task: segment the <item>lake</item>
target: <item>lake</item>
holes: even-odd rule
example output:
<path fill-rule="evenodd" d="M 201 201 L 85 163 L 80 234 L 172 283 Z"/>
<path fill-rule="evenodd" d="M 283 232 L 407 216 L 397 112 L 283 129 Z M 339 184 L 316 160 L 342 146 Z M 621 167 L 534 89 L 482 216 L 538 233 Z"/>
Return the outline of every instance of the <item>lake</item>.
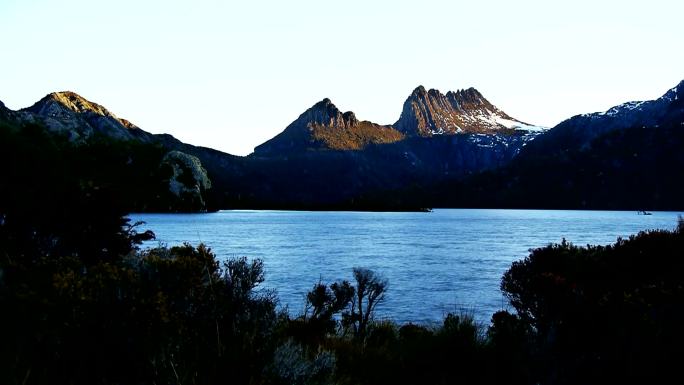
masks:
<path fill-rule="evenodd" d="M 319 280 L 326 283 L 343 279 L 352 280 L 352 267 L 365 267 L 378 272 L 390 281 L 385 302 L 378 309 L 378 316 L 401 322 L 428 323 L 439 322 L 447 312 L 472 313 L 479 322 L 488 323 L 493 312 L 511 308 L 499 288 L 501 276 L 513 262 L 525 258 L 531 249 L 559 242 L 564 238 L 577 245 L 613 243 L 618 237 L 625 237 L 646 229 L 674 229 L 679 212 L 655 212 L 650 216 L 639 215 L 635 212 L 472 209 L 437 209 L 430 213 L 412 212 L 342 212 L 264 211 L 224 211 L 206 214 L 131 214 L 132 221 L 145 221 L 143 228 L 154 230 L 158 240 L 145 245 L 151 247 L 160 243 L 171 246 L 189 242 L 193 244 L 205 243 L 222 259 L 245 256 L 250 259 L 259 258 L 264 261 L 266 280 L 263 287 L 276 290 L 282 306 L 286 306 L 292 315 L 302 314 L 306 293 Z"/>

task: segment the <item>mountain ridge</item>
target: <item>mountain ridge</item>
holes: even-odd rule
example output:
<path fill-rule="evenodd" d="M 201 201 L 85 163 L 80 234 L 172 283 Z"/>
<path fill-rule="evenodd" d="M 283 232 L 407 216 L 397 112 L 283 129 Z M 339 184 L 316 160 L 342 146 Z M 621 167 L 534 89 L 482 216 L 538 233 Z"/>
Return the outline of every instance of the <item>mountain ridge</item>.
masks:
<path fill-rule="evenodd" d="M 435 89 L 427 90 L 421 85 L 414 89 L 405 102 L 399 119 L 394 125 L 381 125 L 368 121 L 359 121 L 353 112 L 342 112 L 327 98 L 315 104 L 303 113 L 279 134 L 255 148 L 253 156 L 284 156 L 298 152 L 314 150 L 360 150 L 371 144 L 388 144 L 404 140 L 408 137 L 431 137 L 437 135 L 479 134 L 492 135 L 509 135 L 514 132 L 519 131 L 530 133 L 530 138 L 544 131 L 545 128 L 531 125 L 513 118 L 492 104 L 478 91 L 473 87 L 456 91 L 449 91 L 446 95 Z"/>
<path fill-rule="evenodd" d="M 51 131 L 68 135 L 71 141 L 85 141 L 97 134 L 120 140 L 137 140 L 148 143 L 153 141 L 153 135 L 141 129 L 126 119 L 119 118 L 101 105 L 87 99 L 72 91 L 51 92 L 31 106 L 16 111 L 17 118 L 22 121 L 44 124 Z"/>
<path fill-rule="evenodd" d="M 325 98 L 308 109 L 276 136 L 256 147 L 253 155 L 258 156 L 279 155 L 312 150 L 360 150 L 370 144 L 380 144 L 391 143 L 404 139 L 403 135 L 390 126 L 384 126 L 367 121 L 360 121 L 352 111 L 343 112 L 336 107 L 329 98 Z"/>
<path fill-rule="evenodd" d="M 681 210 L 684 206 L 681 199 L 684 194 L 684 181 L 679 175 L 684 167 L 684 156 L 681 150 L 684 146 L 684 101 L 680 94 L 684 91 L 684 80 L 657 99 L 623 103 L 601 112 L 577 115 L 565 120 L 531 142 L 506 166 L 459 181 L 449 181 L 440 186 L 435 186 L 436 196 L 435 201 L 446 207 L 485 207 L 571 209 L 635 210 Z"/>
<path fill-rule="evenodd" d="M 427 90 L 422 86 L 418 86 L 404 102 L 400 118 L 392 125 L 406 135 L 428 137 L 435 135 L 471 133 L 490 134 L 511 132 L 516 130 L 531 131 L 543 131 L 545 128 L 528 124 L 513 118 L 492 104 L 476 89 L 472 87 L 455 91 L 448 91 L 445 95 L 436 89 Z"/>
<path fill-rule="evenodd" d="M 576 147 L 585 148 L 590 145 L 591 141 L 596 138 L 616 130 L 634 127 L 651 127 L 659 125 L 665 119 L 678 119 L 675 115 L 684 116 L 684 104 L 680 96 L 684 91 L 684 79 L 676 86 L 666 91 L 661 97 L 651 100 L 626 102 L 612 107 L 602 112 L 579 114 L 564 120 L 549 130 L 529 147 L 528 151 L 535 149 L 558 147 L 561 152 Z"/>
<path fill-rule="evenodd" d="M 586 187 L 590 181 L 598 186 L 597 196 L 610 195 L 602 190 L 625 185 L 616 182 L 617 175 L 624 179 L 632 168 L 648 179 L 647 167 L 669 170 L 669 162 L 683 165 L 674 149 L 680 141 L 680 128 L 684 115 L 683 81 L 656 100 L 624 103 L 601 113 L 577 115 L 549 130 L 521 129 L 523 124 L 491 104 L 475 87 L 445 93 L 418 86 L 407 99 L 408 113 L 398 121 L 417 122 L 416 111 L 423 120 L 424 135 L 413 125 L 384 126 L 358 119 L 352 111 L 342 112 L 327 98 L 312 105 L 280 133 L 256 148 L 250 156 L 242 157 L 184 143 L 167 134 L 153 135 L 114 115 L 105 108 L 74 93 L 52 93 L 32 106 L 18 111 L 0 107 L 0 116 L 45 126 L 48 132 L 65 134 L 76 145 L 98 138 L 147 143 L 158 151 L 180 151 L 190 156 L 168 166 L 173 168 L 196 164 L 195 172 L 205 168 L 212 189 L 191 189 L 202 184 L 187 185 L 193 194 L 183 207 L 196 207 L 196 203 L 213 202 L 215 208 L 342 209 L 408 209 L 422 207 L 473 205 L 481 207 L 526 206 L 532 208 L 557 208 L 567 204 L 566 192 L 572 190 L 584 195 L 585 190 L 573 190 L 573 184 Z M 648 187 L 630 185 L 628 189 L 639 190 L 646 208 L 649 202 L 659 202 L 660 207 L 673 207 L 670 191 L 652 177 L 653 191 L 668 199 L 650 199 Z M 643 146 L 667 146 L 668 151 L 663 155 L 652 149 L 638 151 L 639 135 L 643 136 Z M 595 208 L 621 208 L 620 204 L 585 198 Z M 475 121 L 472 131 L 454 130 L 454 126 Z M 591 178 L 577 179 L 577 172 L 594 173 Z M 587 170 L 575 170 L 568 159 L 576 161 Z M 607 169 L 614 173 L 606 182 L 600 178 Z M 626 155 L 620 151 L 621 143 L 634 152 Z M 174 172 L 172 177 L 183 179 L 186 172 Z M 640 200 L 624 199 L 632 208 Z M 492 175 L 495 180 L 479 178 L 483 173 Z M 667 144 L 667 134 L 672 134 L 674 144 Z M 585 206 L 572 202 L 567 208 Z M 547 191 L 547 196 L 539 196 L 540 191 Z M 656 129 L 660 123 L 668 129 Z"/>

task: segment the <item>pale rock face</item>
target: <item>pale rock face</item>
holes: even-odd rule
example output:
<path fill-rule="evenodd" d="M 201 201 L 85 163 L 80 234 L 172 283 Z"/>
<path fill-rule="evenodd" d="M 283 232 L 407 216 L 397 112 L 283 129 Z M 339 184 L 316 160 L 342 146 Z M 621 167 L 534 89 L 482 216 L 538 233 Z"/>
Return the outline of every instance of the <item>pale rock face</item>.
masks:
<path fill-rule="evenodd" d="M 169 189 L 172 194 L 180 198 L 188 197 L 198 204 L 202 209 L 206 209 L 206 203 L 202 194 L 212 186 L 206 171 L 197 157 L 178 151 L 173 150 L 166 154 L 163 159 L 162 163 L 170 166 L 173 173 L 169 180 Z"/>

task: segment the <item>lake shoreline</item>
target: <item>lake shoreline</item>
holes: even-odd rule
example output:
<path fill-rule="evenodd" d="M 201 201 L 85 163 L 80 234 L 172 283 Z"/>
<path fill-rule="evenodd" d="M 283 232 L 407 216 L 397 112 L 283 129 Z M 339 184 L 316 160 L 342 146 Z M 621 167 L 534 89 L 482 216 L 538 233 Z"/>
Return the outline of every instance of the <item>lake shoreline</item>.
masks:
<path fill-rule="evenodd" d="M 428 322 L 441 320 L 445 314 L 471 310 L 478 322 L 489 322 L 492 313 L 508 306 L 499 289 L 501 275 L 513 262 L 525 258 L 531 249 L 561 242 L 564 238 L 576 244 L 609 244 L 640 231 L 657 228 L 673 228 L 679 212 L 653 212 L 653 216 L 638 216 L 636 211 L 451 209 L 435 209 L 432 213 L 408 212 L 247 210 L 227 210 L 204 214 L 131 214 L 131 220 L 147 222 L 139 229 L 148 229 L 156 233 L 158 239 L 142 246 L 194 244 L 205 243 L 223 260 L 239 256 L 263 259 L 265 266 L 267 288 L 277 290 L 283 306 L 297 311 L 303 308 L 305 294 L 320 279 L 328 281 L 348 279 L 353 267 L 367 267 L 385 275 L 389 280 L 388 303 L 378 309 L 381 317 L 387 316 L 399 322 Z"/>

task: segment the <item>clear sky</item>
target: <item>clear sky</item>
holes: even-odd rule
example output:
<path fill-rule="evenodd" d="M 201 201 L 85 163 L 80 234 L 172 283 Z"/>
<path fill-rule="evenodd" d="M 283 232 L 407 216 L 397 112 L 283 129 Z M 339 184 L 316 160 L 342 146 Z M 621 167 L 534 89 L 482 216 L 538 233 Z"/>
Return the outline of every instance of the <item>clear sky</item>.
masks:
<path fill-rule="evenodd" d="M 153 133 L 169 133 L 184 141 L 242 155 L 279 132 L 312 104 L 328 96 L 342 110 L 353 110 L 359 118 L 389 125 L 398 119 L 404 100 L 418 84 L 445 92 L 473 86 L 510 115 L 529 123 L 551 126 L 575 114 L 603 110 L 625 101 L 657 98 L 684 78 L 684 0 L 616 1 L 532 1 L 347 0 L 335 2 L 324 0 L 266 0 L 244 1 L 218 0 L 159 1 L 143 0 L 0 0 L 0 100 L 13 109 L 29 106 L 51 91 L 72 90 Z"/>

